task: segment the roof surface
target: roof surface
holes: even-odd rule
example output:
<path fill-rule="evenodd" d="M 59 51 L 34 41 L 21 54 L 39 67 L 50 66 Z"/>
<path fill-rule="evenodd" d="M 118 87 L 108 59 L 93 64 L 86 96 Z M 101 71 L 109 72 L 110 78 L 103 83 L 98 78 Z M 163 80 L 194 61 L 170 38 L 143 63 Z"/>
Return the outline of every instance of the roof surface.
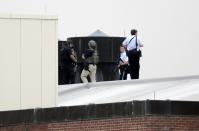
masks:
<path fill-rule="evenodd" d="M 146 99 L 155 100 L 166 100 L 199 101 L 199 76 L 185 76 L 187 77 L 183 77 L 163 78 L 157 79 L 135 80 L 118 81 L 102 82 L 84 84 L 80 84 L 64 85 L 59 86 L 58 105 L 59 106 L 83 105 L 92 104 L 112 103 L 117 102 L 123 102 L 135 100 L 148 100 Z"/>

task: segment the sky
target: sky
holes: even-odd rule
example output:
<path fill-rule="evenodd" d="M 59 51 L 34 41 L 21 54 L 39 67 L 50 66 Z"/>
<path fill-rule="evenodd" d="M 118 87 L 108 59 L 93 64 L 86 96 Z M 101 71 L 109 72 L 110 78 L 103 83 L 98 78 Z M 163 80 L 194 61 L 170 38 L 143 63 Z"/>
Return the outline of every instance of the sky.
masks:
<path fill-rule="evenodd" d="M 85 36 L 90 34 L 96 30 L 99 29 L 112 36 L 123 36 L 128 33 L 133 26 L 127 19 L 132 19 L 131 8 L 133 4 L 132 0 L 74 0 L 18 0 L 0 0 L 0 14 L 24 14 L 53 15 L 57 15 L 59 19 L 58 22 L 59 30 L 58 35 L 59 39 L 64 39 L 71 36 Z"/>
<path fill-rule="evenodd" d="M 58 15 L 58 37 L 60 40 L 64 40 L 68 37 L 81 36 L 87 36 L 96 30 L 99 29 L 111 36 L 127 36 L 132 28 L 138 29 L 138 35 L 142 38 L 144 45 L 143 52 L 143 56 L 141 59 L 141 78 L 163 77 L 199 74 L 199 62 L 198 58 L 199 54 L 199 38 L 198 40 L 199 32 L 199 7 L 198 9 L 199 1 L 197 0 L 0 0 L 0 14 L 25 14 L 48 15 Z"/>

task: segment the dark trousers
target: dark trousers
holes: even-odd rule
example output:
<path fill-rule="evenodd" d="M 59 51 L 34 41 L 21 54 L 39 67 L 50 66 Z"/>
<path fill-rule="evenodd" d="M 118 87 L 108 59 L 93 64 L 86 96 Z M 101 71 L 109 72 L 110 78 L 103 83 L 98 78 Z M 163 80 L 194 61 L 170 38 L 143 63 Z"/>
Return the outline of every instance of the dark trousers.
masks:
<path fill-rule="evenodd" d="M 69 66 L 65 66 L 67 67 L 63 67 L 63 82 L 64 80 L 63 84 L 74 84 L 75 82 L 75 73 L 72 66 L 71 67 Z"/>
<path fill-rule="evenodd" d="M 128 53 L 129 61 L 130 69 L 130 73 L 131 79 L 139 79 L 139 74 L 140 66 L 139 62 L 140 60 L 140 56 L 137 54 L 134 53 L 130 51 Z"/>
<path fill-rule="evenodd" d="M 120 80 L 127 80 L 127 74 L 128 74 L 127 70 L 127 66 L 121 66 L 120 69 Z"/>

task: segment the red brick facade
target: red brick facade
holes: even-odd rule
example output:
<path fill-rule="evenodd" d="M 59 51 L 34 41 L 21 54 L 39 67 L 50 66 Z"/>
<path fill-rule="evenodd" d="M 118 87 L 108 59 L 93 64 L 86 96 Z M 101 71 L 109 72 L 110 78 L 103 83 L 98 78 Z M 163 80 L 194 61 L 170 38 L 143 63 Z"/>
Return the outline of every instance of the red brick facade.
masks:
<path fill-rule="evenodd" d="M 105 119 L 91 120 L 73 121 L 54 123 L 33 124 L 29 125 L 21 125 L 4 127 L 0 127 L 0 131 L 199 131 L 199 116 L 158 116 L 152 115 L 154 116 L 141 116 L 137 117 L 119 118 Z"/>

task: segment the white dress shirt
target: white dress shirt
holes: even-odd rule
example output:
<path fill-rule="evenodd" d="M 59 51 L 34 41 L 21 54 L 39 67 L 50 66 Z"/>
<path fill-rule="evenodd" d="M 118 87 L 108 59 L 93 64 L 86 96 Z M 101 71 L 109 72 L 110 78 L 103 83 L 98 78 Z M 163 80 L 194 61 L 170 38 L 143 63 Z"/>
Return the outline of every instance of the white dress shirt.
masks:
<path fill-rule="evenodd" d="M 127 47 L 127 50 L 131 50 L 136 48 L 136 36 L 134 35 L 130 35 L 127 37 L 126 38 L 123 42 L 122 45 Z M 140 38 L 140 37 L 137 36 L 137 45 L 138 43 L 137 47 L 138 51 L 142 45 L 143 47 L 143 44 Z"/>
<path fill-rule="evenodd" d="M 127 57 L 126 52 L 122 52 L 124 53 L 120 53 L 120 58 L 123 62 L 127 62 L 128 60 L 128 55 Z"/>

